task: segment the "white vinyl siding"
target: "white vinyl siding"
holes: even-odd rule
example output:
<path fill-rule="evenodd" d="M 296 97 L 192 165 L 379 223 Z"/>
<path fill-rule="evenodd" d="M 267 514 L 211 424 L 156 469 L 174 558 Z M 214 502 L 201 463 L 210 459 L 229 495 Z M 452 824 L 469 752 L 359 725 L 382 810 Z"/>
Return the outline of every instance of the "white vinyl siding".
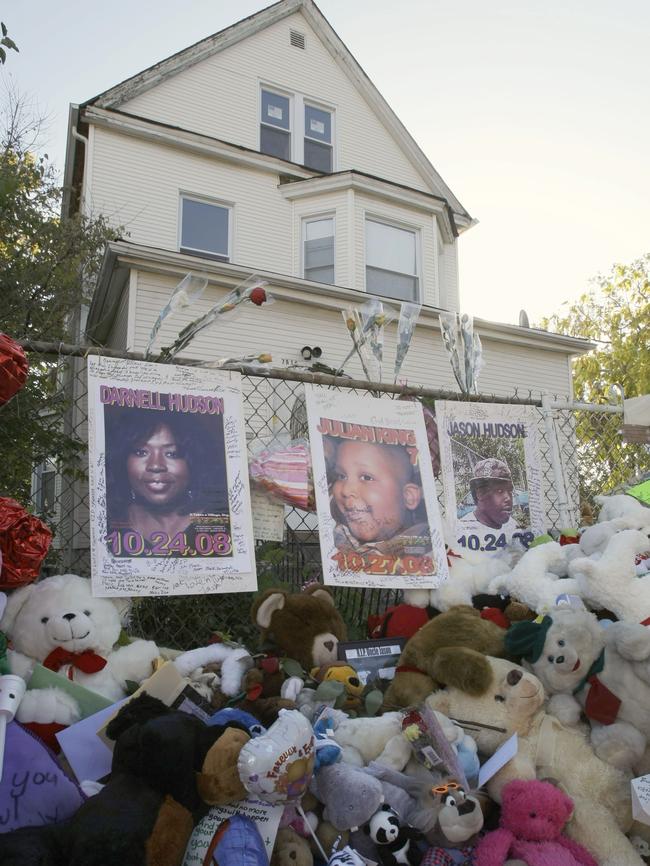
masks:
<path fill-rule="evenodd" d="M 179 194 L 199 190 L 205 201 L 234 203 L 231 231 L 230 261 L 256 269 L 302 277 L 302 219 L 323 213 L 332 214 L 336 223 L 335 278 L 337 285 L 365 291 L 365 220 L 367 215 L 398 225 L 414 227 L 420 238 L 420 287 L 423 304 L 438 307 L 437 222 L 435 215 L 407 206 L 386 202 L 368 193 L 350 189 L 316 194 L 294 201 L 285 199 L 278 186 L 278 172 L 231 164 L 216 159 L 95 127 L 91 198 L 94 212 L 107 214 L 114 226 L 122 226 L 133 243 L 171 250 L 179 250 Z M 447 308 L 458 309 L 455 244 L 444 244 L 444 265 L 441 269 Z"/>
<path fill-rule="evenodd" d="M 109 337 L 105 344 L 112 349 L 127 350 L 128 335 L 129 293 L 128 281 L 122 293 L 116 314 L 113 321 Z"/>
<path fill-rule="evenodd" d="M 333 216 L 321 216 L 303 220 L 303 275 L 305 279 L 331 284 L 335 284 L 335 222 Z"/>
<path fill-rule="evenodd" d="M 131 242 L 171 250 L 179 249 L 179 193 L 199 190 L 206 201 L 234 203 L 230 247 L 230 261 L 252 267 L 287 274 L 292 273 L 292 208 L 278 192 L 278 174 L 241 166 L 237 166 L 199 155 L 102 129 L 95 128 L 95 165 L 92 190 L 93 212 L 107 215 L 114 226 L 124 226 Z"/>
<path fill-rule="evenodd" d="M 422 190 L 436 192 L 419 172 L 302 15 L 298 12 L 162 81 L 150 90 L 120 105 L 123 111 L 259 150 L 260 130 L 260 92 L 262 87 L 282 93 L 302 93 L 309 104 L 336 109 L 333 163 L 337 171 L 352 168 Z M 305 51 L 290 47 L 289 34 L 292 28 L 305 34 Z M 269 70 L 273 70 L 273 80 L 269 81 Z"/>
<path fill-rule="evenodd" d="M 294 363 L 303 345 L 322 347 L 322 362 L 335 366 L 344 359 L 350 349 L 350 341 L 341 317 L 342 302 L 337 299 L 319 298 L 317 303 L 301 303 L 297 294 L 295 300 L 277 299 L 273 305 L 260 308 L 246 307 L 228 327 L 216 325 L 199 335 L 182 355 L 211 361 L 226 356 L 239 356 L 251 351 L 272 353 L 274 366 L 282 367 L 284 362 Z M 482 335 L 485 364 L 479 378 L 480 391 L 505 396 L 512 395 L 515 388 L 535 394 L 545 391 L 560 395 L 569 394 L 570 380 L 565 353 L 545 350 L 535 346 L 516 345 Z M 412 345 L 401 374 L 410 384 L 458 391 L 442 341 L 436 317 L 421 317 L 416 328 Z M 146 345 L 150 331 L 161 307 L 166 303 L 179 278 L 139 271 L 136 316 L 135 351 L 142 351 Z M 191 319 L 205 313 L 226 291 L 210 284 L 201 299 L 188 310 L 181 311 L 171 324 L 163 323 L 159 338 L 160 345 L 168 345 Z M 392 371 L 396 340 L 396 322 L 386 327 L 384 368 L 387 381 Z M 346 373 L 364 379 L 357 360 L 353 359 L 346 367 Z"/>

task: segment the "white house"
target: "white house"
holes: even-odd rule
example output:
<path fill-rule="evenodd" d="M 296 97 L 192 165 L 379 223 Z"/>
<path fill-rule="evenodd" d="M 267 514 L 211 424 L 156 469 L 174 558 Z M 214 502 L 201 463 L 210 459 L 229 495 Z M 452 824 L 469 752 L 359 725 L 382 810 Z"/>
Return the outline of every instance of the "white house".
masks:
<path fill-rule="evenodd" d="M 208 359 L 270 351 L 277 366 L 295 362 L 303 345 L 322 347 L 322 360 L 336 367 L 350 348 L 341 313 L 346 304 L 361 304 L 369 294 L 424 304 L 413 345 L 401 374 L 410 384 L 455 389 L 455 382 L 441 342 L 438 311 L 459 309 L 458 240 L 474 222 L 311 0 L 282 0 L 170 57 L 70 111 L 66 177 L 68 212 L 103 213 L 125 230 L 124 240 L 109 245 L 87 317 L 86 336 L 91 342 L 117 349 L 143 351 L 154 321 L 180 279 L 189 272 L 205 274 L 210 285 L 197 305 L 160 331 L 158 346 L 167 345 L 185 323 L 208 309 L 225 292 L 254 273 L 267 280 L 277 303 L 260 309 L 250 308 L 231 324 L 204 332 L 187 350 L 187 356 Z M 476 319 L 486 361 L 479 385 L 482 391 L 506 396 L 516 388 L 568 396 L 571 390 L 570 358 L 588 349 L 584 341 L 527 328 Z M 387 367 L 391 367 L 396 332 L 387 334 Z M 354 363 L 345 370 L 360 376 Z"/>

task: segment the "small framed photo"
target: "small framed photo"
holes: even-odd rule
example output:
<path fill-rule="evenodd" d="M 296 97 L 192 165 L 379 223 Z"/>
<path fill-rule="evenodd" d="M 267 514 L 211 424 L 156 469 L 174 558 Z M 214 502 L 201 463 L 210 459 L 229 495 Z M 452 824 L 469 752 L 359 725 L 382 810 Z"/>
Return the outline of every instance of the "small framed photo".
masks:
<path fill-rule="evenodd" d="M 392 680 L 405 643 L 405 638 L 381 638 L 381 639 L 357 641 L 340 642 L 338 646 L 338 659 L 344 661 L 356 670 L 360 680 L 364 686 L 377 680 L 386 686 Z"/>

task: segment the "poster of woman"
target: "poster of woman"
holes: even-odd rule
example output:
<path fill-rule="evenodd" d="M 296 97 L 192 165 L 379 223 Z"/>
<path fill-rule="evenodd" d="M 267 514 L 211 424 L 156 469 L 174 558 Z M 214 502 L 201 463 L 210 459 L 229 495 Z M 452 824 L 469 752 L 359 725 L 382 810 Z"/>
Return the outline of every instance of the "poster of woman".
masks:
<path fill-rule="evenodd" d="M 324 580 L 329 585 L 395 588 L 433 588 L 447 578 L 447 564 L 422 408 L 418 403 L 354 396 L 306 385 L 306 398 Z"/>
<path fill-rule="evenodd" d="M 93 357 L 88 360 L 89 400 L 89 442 L 91 493 L 91 548 L 93 591 L 97 595 L 160 595 L 247 591 L 255 589 L 253 542 L 240 382 L 238 374 L 184 367 Z"/>
<path fill-rule="evenodd" d="M 505 405 L 436 401 L 436 413 L 444 489 L 446 516 L 450 537 L 455 538 L 458 547 L 495 553 L 514 541 L 527 548 L 535 536 L 544 531 L 545 524 L 537 420 L 532 407 Z"/>

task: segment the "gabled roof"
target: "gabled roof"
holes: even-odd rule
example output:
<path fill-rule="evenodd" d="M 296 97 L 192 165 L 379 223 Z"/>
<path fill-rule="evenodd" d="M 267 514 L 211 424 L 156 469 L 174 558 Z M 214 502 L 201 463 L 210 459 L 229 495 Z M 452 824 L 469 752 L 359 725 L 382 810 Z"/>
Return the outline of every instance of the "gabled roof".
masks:
<path fill-rule="evenodd" d="M 81 108 L 92 105 L 102 108 L 113 109 L 154 87 L 164 80 L 247 38 L 269 26 L 297 12 L 303 14 L 335 61 L 350 79 L 396 140 L 405 154 L 435 192 L 444 197 L 449 202 L 461 230 L 472 225 L 472 218 L 442 179 L 426 156 L 312 0 L 282 0 L 276 3 L 208 37 L 129 78 L 84 103 Z"/>

